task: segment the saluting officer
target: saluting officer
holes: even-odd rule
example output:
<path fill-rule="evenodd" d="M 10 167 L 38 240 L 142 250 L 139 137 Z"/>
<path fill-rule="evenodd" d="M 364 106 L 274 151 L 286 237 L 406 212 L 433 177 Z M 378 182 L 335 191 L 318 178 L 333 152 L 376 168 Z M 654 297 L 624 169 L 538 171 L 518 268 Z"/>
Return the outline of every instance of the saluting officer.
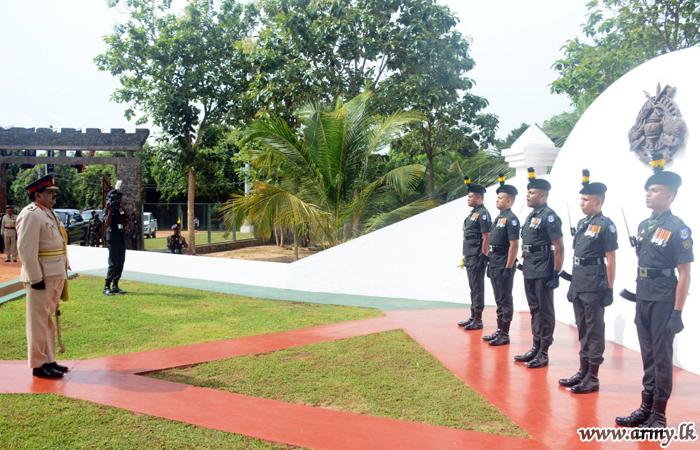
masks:
<path fill-rule="evenodd" d="M 604 308 L 613 302 L 613 287 L 615 276 L 615 252 L 618 247 L 616 227 L 612 220 L 601 213 L 607 189 L 606 185 L 598 182 L 590 183 L 590 171 L 583 170 L 583 187 L 580 191 L 581 197 L 581 210 L 587 216 L 579 221 L 573 238 L 574 258 L 570 287 L 567 297 L 573 304 L 580 344 L 580 366 L 578 372 L 569 378 L 559 380 L 560 386 L 571 387 L 571 393 L 582 394 L 594 392 L 599 390 L 598 370 L 604 359 L 605 335 Z"/>
<path fill-rule="evenodd" d="M 525 282 L 526 296 L 531 314 L 531 326 L 533 337 L 533 346 L 526 354 L 514 356 L 517 362 L 526 362 L 527 368 L 540 368 L 548 365 L 548 350 L 552 343 L 555 324 L 555 315 L 553 299 L 553 290 L 559 286 L 559 277 L 563 263 L 564 252 L 561 220 L 555 212 L 546 205 L 551 185 L 547 180 L 537 179 L 533 168 L 528 168 L 527 205 L 533 209 L 522 226 L 523 271 Z"/>
<path fill-rule="evenodd" d="M 639 339 L 644 370 L 641 406 L 628 417 L 616 417 L 616 423 L 620 426 L 661 428 L 666 427 L 666 406 L 672 390 L 673 360 L 673 338 L 685 327 L 680 316 L 689 291 L 691 265 L 693 258 L 691 230 L 681 219 L 671 213 L 670 209 L 682 181 L 681 177 L 675 173 L 663 170 L 665 162 L 663 154 L 654 154 L 651 163 L 655 173 L 645 182 L 646 206 L 652 210 L 651 217 L 641 222 L 638 228 L 636 251 L 638 258 L 635 322 Z M 676 278 L 675 268 L 679 272 Z"/>
<path fill-rule="evenodd" d="M 61 378 L 68 368 L 55 362 L 55 329 L 51 316 L 55 313 L 59 315 L 58 306 L 67 277 L 68 261 L 66 249 L 67 237 L 60 220 L 52 209 L 56 202 L 58 188 L 54 184 L 53 175 L 48 175 L 26 186 L 32 203 L 22 210 L 17 219 L 18 244 L 22 265 L 20 279 L 24 285 L 26 293 L 26 326 L 28 349 L 28 361 L 34 376 L 46 378 Z"/>
<path fill-rule="evenodd" d="M 489 239 L 491 224 L 491 216 L 483 204 L 483 197 L 487 189 L 480 185 L 471 184 L 470 177 L 465 175 L 464 181 L 468 189 L 468 205 L 473 208 L 463 223 L 463 260 L 467 273 L 469 282 L 471 302 L 471 317 L 466 321 L 458 322 L 458 326 L 462 327 L 466 330 L 476 330 L 483 329 L 482 314 L 484 307 L 484 279 L 488 258 Z"/>
<path fill-rule="evenodd" d="M 506 345 L 510 343 L 509 334 L 510 325 L 513 315 L 513 298 L 512 294 L 514 273 L 519 241 L 520 225 L 518 218 L 511 209 L 518 192 L 514 186 L 506 185 L 504 173 L 499 173 L 499 180 L 500 185 L 497 191 L 496 207 L 501 211 L 494 221 L 491 228 L 490 237 L 488 275 L 491 281 L 497 308 L 497 330 L 492 334 L 481 338 L 492 346 Z"/>
<path fill-rule="evenodd" d="M 0 234 L 2 234 L 6 256 L 5 262 L 10 262 L 11 256 L 14 262 L 17 262 L 18 249 L 17 248 L 17 240 L 16 223 L 17 217 L 14 213 L 14 209 L 11 205 L 6 208 L 6 213 L 2 218 L 0 229 Z"/>

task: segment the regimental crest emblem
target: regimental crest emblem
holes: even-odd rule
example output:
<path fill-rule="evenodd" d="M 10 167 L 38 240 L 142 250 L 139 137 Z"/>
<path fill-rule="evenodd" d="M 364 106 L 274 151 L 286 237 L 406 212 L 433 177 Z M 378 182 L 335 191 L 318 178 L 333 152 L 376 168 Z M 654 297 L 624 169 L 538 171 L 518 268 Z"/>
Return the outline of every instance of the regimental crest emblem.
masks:
<path fill-rule="evenodd" d="M 686 124 L 682 117 L 679 109 L 673 99 L 677 88 L 667 85 L 662 89 L 658 83 L 655 96 L 644 92 L 648 100 L 639 112 L 635 123 L 628 133 L 628 137 L 631 151 L 635 152 L 637 158 L 645 164 L 649 164 L 652 154 L 658 152 L 663 153 L 667 163 L 671 161 L 676 151 L 685 144 L 686 130 Z"/>

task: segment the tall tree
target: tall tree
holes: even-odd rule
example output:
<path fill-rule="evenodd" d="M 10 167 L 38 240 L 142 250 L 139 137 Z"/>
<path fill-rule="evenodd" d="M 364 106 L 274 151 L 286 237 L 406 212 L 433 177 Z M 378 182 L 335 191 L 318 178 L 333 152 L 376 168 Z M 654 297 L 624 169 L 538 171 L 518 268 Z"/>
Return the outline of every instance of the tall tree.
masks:
<path fill-rule="evenodd" d="M 559 73 L 559 78 L 552 83 L 551 90 L 555 93 L 566 93 L 575 103 L 585 92 L 595 98 L 611 84 L 634 67 L 659 55 L 700 44 L 700 6 L 697 0 L 592 0 L 587 3 L 588 10 L 587 21 L 583 26 L 583 32 L 593 43 L 585 43 L 577 38 L 567 41 L 563 48 L 565 57 L 555 62 L 553 66 Z"/>
<path fill-rule="evenodd" d="M 190 250 L 195 253 L 194 205 L 197 189 L 195 170 L 196 157 L 202 145 L 204 133 L 211 125 L 248 118 L 251 114 L 245 93 L 248 87 L 251 69 L 245 54 L 245 41 L 256 23 L 257 11 L 253 5 L 242 5 L 233 0 L 219 0 L 216 7 L 214 0 L 190 0 L 181 16 L 169 11 L 171 0 L 109 0 L 112 8 L 121 2 L 130 9 L 130 21 L 114 26 L 114 33 L 104 38 L 108 46 L 107 52 L 94 58 L 98 68 L 119 77 L 121 87 L 111 96 L 115 101 L 129 104 L 124 116 L 131 119 L 139 109 L 143 114 L 136 123 L 143 123 L 149 119 L 162 129 L 168 141 L 180 151 L 188 174 L 187 197 Z"/>

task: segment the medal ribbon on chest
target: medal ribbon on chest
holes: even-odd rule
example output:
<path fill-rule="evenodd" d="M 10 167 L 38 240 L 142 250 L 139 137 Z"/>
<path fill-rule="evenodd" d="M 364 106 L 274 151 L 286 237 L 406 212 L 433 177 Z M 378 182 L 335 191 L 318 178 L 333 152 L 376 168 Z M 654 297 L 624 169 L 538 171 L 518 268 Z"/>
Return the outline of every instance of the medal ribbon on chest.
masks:
<path fill-rule="evenodd" d="M 498 220 L 497 227 L 505 227 L 507 222 L 507 218 L 503 217 Z"/>
<path fill-rule="evenodd" d="M 530 223 L 530 227 L 531 229 L 535 229 L 539 228 L 543 218 L 535 217 L 531 219 Z"/>
<path fill-rule="evenodd" d="M 472 214 L 470 220 L 472 221 L 474 221 L 478 220 L 479 217 L 479 213 L 477 212 Z"/>
<path fill-rule="evenodd" d="M 658 228 L 652 237 L 651 242 L 662 247 L 666 247 L 667 244 L 672 234 L 670 231 Z"/>
<path fill-rule="evenodd" d="M 589 225 L 584 235 L 589 237 L 594 238 L 600 233 L 602 227 L 599 225 Z"/>

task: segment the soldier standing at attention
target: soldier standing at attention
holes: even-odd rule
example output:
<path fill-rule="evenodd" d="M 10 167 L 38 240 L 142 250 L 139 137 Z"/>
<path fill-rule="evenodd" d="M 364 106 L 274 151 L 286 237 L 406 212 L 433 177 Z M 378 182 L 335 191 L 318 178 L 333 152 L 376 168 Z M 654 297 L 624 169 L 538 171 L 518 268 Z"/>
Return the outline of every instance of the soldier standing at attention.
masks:
<path fill-rule="evenodd" d="M 14 209 L 11 205 L 6 208 L 6 213 L 2 218 L 0 229 L 4 242 L 4 246 L 6 253 L 6 257 L 5 262 L 10 262 L 11 256 L 14 262 L 17 262 L 18 249 L 17 248 L 17 238 L 16 223 L 17 217 L 14 213 Z"/>
<path fill-rule="evenodd" d="M 483 324 L 481 319 L 484 306 L 484 279 L 488 258 L 489 239 L 491 224 L 491 219 L 488 211 L 483 205 L 483 196 L 487 190 L 482 186 L 471 184 L 469 176 L 465 176 L 464 181 L 468 189 L 468 205 L 473 208 L 463 223 L 463 261 L 466 268 L 469 282 L 471 302 L 471 318 L 457 324 L 467 330 L 476 330 L 483 329 Z"/>
<path fill-rule="evenodd" d="M 559 286 L 559 277 L 563 264 L 564 252 L 561 220 L 553 210 L 546 204 L 551 186 L 547 180 L 537 179 L 533 168 L 528 168 L 527 205 L 533 209 L 522 226 L 523 271 L 525 282 L 526 296 L 531 314 L 531 326 L 533 337 L 533 346 L 526 354 L 514 356 L 516 361 L 526 363 L 527 368 L 540 368 L 548 365 L 548 350 L 552 343 L 555 324 L 555 315 L 553 299 L 553 290 Z"/>
<path fill-rule="evenodd" d="M 514 273 L 519 241 L 520 225 L 518 217 L 510 210 L 518 193 L 517 189 L 513 186 L 505 184 L 505 176 L 501 173 L 499 177 L 500 186 L 497 190 L 497 197 L 496 206 L 501 212 L 494 221 L 491 228 L 490 237 L 488 275 L 491 281 L 497 306 L 497 330 L 492 334 L 481 338 L 492 346 L 506 345 L 510 343 L 509 334 L 510 325 L 513 315 L 513 298 L 512 294 Z"/>
<path fill-rule="evenodd" d="M 689 290 L 691 265 L 693 258 L 691 230 L 681 219 L 672 214 L 670 209 L 682 181 L 681 177 L 675 173 L 663 170 L 665 160 L 662 154 L 654 154 L 651 163 L 655 173 L 645 182 L 646 206 L 652 210 L 652 216 L 640 223 L 636 240 L 636 252 L 638 257 L 635 323 L 640 344 L 644 373 L 642 381 L 643 386 L 641 406 L 629 416 L 615 418 L 618 425 L 631 427 L 666 428 L 666 406 L 672 390 L 673 360 L 673 339 L 684 328 L 681 315 Z"/>
<path fill-rule="evenodd" d="M 613 302 L 613 287 L 615 276 L 615 252 L 618 247 L 616 227 L 610 218 L 601 213 L 607 187 L 601 182 L 590 183 L 590 171 L 583 170 L 583 187 L 580 191 L 581 197 L 581 210 L 587 216 L 579 221 L 573 238 L 574 260 L 570 287 L 567 297 L 573 305 L 579 335 L 580 347 L 579 357 L 580 363 L 579 371 L 570 378 L 559 380 L 559 385 L 571 388 L 571 393 L 584 394 L 599 391 L 598 370 L 604 359 L 605 335 L 604 308 Z"/>
<path fill-rule="evenodd" d="M 56 202 L 58 188 L 54 184 L 53 175 L 48 175 L 26 186 L 32 203 L 22 210 L 17 219 L 18 244 L 22 265 L 20 279 L 23 283 L 26 293 L 26 326 L 28 349 L 28 361 L 34 376 L 45 378 L 61 378 L 68 368 L 55 362 L 55 329 L 51 316 L 55 313 L 59 316 L 58 306 L 67 278 L 68 262 L 66 249 L 67 235 L 58 217 L 52 209 Z"/>

